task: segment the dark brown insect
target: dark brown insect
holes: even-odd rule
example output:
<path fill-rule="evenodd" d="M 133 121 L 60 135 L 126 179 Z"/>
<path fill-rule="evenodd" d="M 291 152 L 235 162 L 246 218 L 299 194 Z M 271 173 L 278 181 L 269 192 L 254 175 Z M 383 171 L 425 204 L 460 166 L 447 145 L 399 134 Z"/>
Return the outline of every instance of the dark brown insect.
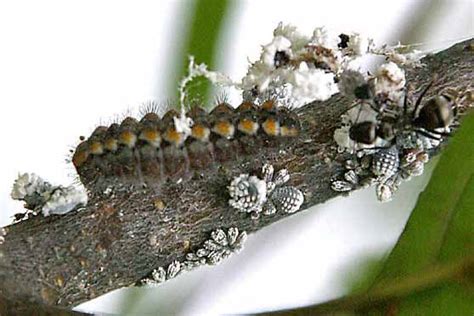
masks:
<path fill-rule="evenodd" d="M 414 109 L 409 113 L 408 109 L 410 105 L 407 92 L 405 95 L 403 112 L 394 114 L 386 114 L 384 109 L 380 110 L 378 115 L 379 119 L 376 121 L 369 121 L 357 122 L 350 127 L 349 136 L 353 141 L 363 144 L 369 145 L 374 144 L 377 138 L 391 142 L 392 146 L 396 135 L 402 132 L 412 130 L 419 134 L 432 139 L 438 140 L 443 136 L 448 136 L 448 133 L 437 131 L 437 129 L 449 127 L 453 122 L 457 114 L 457 104 L 453 98 L 447 94 L 443 94 L 437 95 L 429 99 L 426 103 L 422 104 L 423 98 L 433 83 L 432 81 L 422 92 L 412 107 Z"/>
<path fill-rule="evenodd" d="M 253 103 L 244 102 L 236 109 L 225 103 L 218 104 L 210 114 L 200 107 L 194 107 L 185 114 L 194 121 L 190 133 L 186 134 L 175 127 L 174 119 L 181 114 L 171 109 L 161 118 L 153 112 L 145 114 L 140 121 L 130 117 L 125 118 L 120 124 L 113 124 L 108 127 L 98 126 L 90 137 L 79 144 L 74 152 L 72 161 L 83 183 L 90 188 L 115 181 L 119 178 L 120 183 L 145 183 L 149 184 L 160 183 L 168 179 L 177 181 L 187 179 L 192 176 L 194 170 L 213 169 L 219 164 L 257 154 L 261 151 L 286 145 L 287 140 L 298 136 L 300 132 L 300 123 L 297 115 L 288 109 L 277 107 L 274 101 L 268 100 L 258 107 Z"/>

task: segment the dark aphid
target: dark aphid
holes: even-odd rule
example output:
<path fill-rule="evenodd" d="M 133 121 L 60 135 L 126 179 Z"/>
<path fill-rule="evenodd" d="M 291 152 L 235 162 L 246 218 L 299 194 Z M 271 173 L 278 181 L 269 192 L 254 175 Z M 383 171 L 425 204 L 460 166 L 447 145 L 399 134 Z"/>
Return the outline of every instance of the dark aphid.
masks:
<path fill-rule="evenodd" d="M 338 43 L 338 47 L 342 49 L 347 48 L 350 38 L 348 35 L 341 33 L 338 37 L 340 38 L 340 42 Z"/>
<path fill-rule="evenodd" d="M 278 51 L 275 53 L 274 60 L 274 64 L 276 68 L 283 67 L 281 66 L 286 66 L 290 61 L 290 56 L 284 51 Z"/>
<path fill-rule="evenodd" d="M 174 121 L 174 117 L 178 117 L 180 114 L 174 109 L 169 109 L 162 118 L 161 120 L 164 125 L 172 124 Z"/>
<path fill-rule="evenodd" d="M 23 212 L 25 213 L 16 213 L 13 215 L 14 219 L 14 222 L 18 222 L 25 219 L 28 219 L 29 215 L 28 217 L 28 212 Z"/>

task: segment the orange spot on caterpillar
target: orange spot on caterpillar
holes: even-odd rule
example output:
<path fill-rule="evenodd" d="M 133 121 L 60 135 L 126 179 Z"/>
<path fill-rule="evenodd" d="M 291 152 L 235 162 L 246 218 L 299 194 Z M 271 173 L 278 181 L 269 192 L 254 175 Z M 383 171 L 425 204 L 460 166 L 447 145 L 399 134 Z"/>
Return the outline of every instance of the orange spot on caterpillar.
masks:
<path fill-rule="evenodd" d="M 90 153 L 94 155 L 100 155 L 104 153 L 104 148 L 101 142 L 97 141 L 92 141 L 89 146 Z"/>
<path fill-rule="evenodd" d="M 254 135 L 257 133 L 259 126 L 259 124 L 258 123 L 253 121 L 250 119 L 243 119 L 239 121 L 238 126 L 238 130 L 248 135 Z"/>
<path fill-rule="evenodd" d="M 212 131 L 221 136 L 228 139 L 232 138 L 234 134 L 235 130 L 234 126 L 230 122 L 223 120 L 222 121 L 218 121 L 214 126 L 212 130 Z"/>
<path fill-rule="evenodd" d="M 108 151 L 115 152 L 118 148 L 118 143 L 117 139 L 111 138 L 109 138 L 105 140 L 104 146 Z"/>
<path fill-rule="evenodd" d="M 210 133 L 210 129 L 207 127 L 201 124 L 196 124 L 192 127 L 191 132 L 191 136 L 194 138 L 203 142 L 207 142 L 209 138 Z"/>
<path fill-rule="evenodd" d="M 137 140 L 137 136 L 131 131 L 127 130 L 122 132 L 121 132 L 119 136 L 119 143 L 124 145 L 130 148 L 133 148 L 135 145 Z"/>
<path fill-rule="evenodd" d="M 272 136 L 278 136 L 280 132 L 280 126 L 278 121 L 273 118 L 267 118 L 262 125 L 262 127 L 266 134 Z"/>
<path fill-rule="evenodd" d="M 163 136 L 164 139 L 171 144 L 175 145 L 177 147 L 183 144 L 185 138 L 183 133 L 178 133 L 174 127 L 169 127 L 165 132 Z"/>
<path fill-rule="evenodd" d="M 152 146 L 156 148 L 160 146 L 161 141 L 161 137 L 159 132 L 157 130 L 150 128 L 144 128 L 140 134 L 139 139 L 143 140 L 150 144 Z"/>

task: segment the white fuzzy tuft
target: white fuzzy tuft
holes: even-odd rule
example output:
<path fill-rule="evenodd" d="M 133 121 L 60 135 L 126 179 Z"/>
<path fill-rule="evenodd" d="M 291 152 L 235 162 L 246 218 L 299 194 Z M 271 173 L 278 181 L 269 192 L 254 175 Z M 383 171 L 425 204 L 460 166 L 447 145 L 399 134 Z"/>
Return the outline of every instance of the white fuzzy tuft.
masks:
<path fill-rule="evenodd" d="M 377 70 L 374 80 L 374 85 L 373 87 L 375 95 L 385 95 L 391 100 L 400 100 L 402 91 L 406 84 L 405 75 L 404 71 L 396 64 L 392 62 L 388 62 L 380 66 Z"/>
<path fill-rule="evenodd" d="M 186 116 L 185 112 L 183 111 L 182 111 L 179 117 L 173 117 L 175 128 L 178 133 L 183 133 L 186 137 L 190 135 L 191 135 L 191 129 L 194 123 L 192 119 Z"/>
<path fill-rule="evenodd" d="M 349 36 L 348 49 L 354 54 L 360 56 L 366 54 L 369 50 L 372 44 L 372 40 L 366 37 L 361 36 L 359 33 L 354 33 L 350 35 Z"/>
<path fill-rule="evenodd" d="M 33 173 L 25 173 L 19 175 L 15 181 L 12 188 L 11 197 L 16 200 L 22 200 L 27 196 L 32 195 L 35 193 L 42 194 L 43 192 L 51 190 L 51 185 L 45 181 L 37 175 Z"/>
<path fill-rule="evenodd" d="M 12 199 L 25 201 L 27 208 L 38 212 L 42 212 L 44 216 L 48 216 L 51 214 L 64 214 L 76 208 L 80 205 L 85 205 L 87 202 L 87 196 L 84 190 L 71 186 L 66 187 L 60 186 L 54 186 L 44 180 L 35 174 L 24 173 L 18 176 L 14 183 L 11 195 Z"/>
<path fill-rule="evenodd" d="M 337 84 L 334 81 L 334 73 L 327 73 L 321 69 L 309 68 L 307 63 L 303 62 L 296 71 L 292 72 L 289 81 L 293 86 L 293 97 L 303 104 L 315 100 L 326 100 L 334 94 L 338 92 Z"/>
<path fill-rule="evenodd" d="M 335 51 L 338 47 L 339 39 L 337 35 L 331 32 L 327 29 L 324 27 L 318 27 L 313 31 L 313 35 L 310 41 L 311 44 L 316 46 L 320 46 L 331 49 L 335 49 Z"/>
<path fill-rule="evenodd" d="M 51 214 L 56 214 L 61 215 L 67 213 L 73 209 L 78 205 L 85 205 L 87 202 L 87 196 L 84 191 L 83 191 L 71 186 L 67 187 L 61 187 L 55 190 L 42 208 L 42 212 L 44 216 L 48 216 Z"/>
<path fill-rule="evenodd" d="M 297 28 L 295 26 L 288 24 L 284 24 L 280 22 L 277 27 L 274 31 L 273 34 L 275 37 L 279 36 L 283 36 L 291 42 L 291 47 L 293 51 L 297 51 L 302 49 L 305 45 L 307 45 L 309 41 L 308 37 L 298 32 Z"/>

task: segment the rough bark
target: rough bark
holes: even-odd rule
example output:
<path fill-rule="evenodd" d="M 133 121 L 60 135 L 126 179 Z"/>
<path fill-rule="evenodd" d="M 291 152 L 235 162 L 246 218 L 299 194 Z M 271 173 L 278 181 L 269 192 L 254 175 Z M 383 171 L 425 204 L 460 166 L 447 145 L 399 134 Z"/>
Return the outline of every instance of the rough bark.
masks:
<path fill-rule="evenodd" d="M 241 231 L 254 232 L 289 215 L 279 214 L 252 219 L 248 214 L 236 212 L 228 206 L 227 186 L 234 176 L 261 168 L 264 161 L 274 165 L 276 169 L 287 168 L 291 176 L 290 183 L 304 193 L 305 199 L 302 210 L 326 201 L 341 194 L 330 189 L 330 178 L 344 170 L 342 164 L 347 155 L 337 152 L 332 133 L 340 121 L 340 117 L 354 101 L 335 94 L 329 101 L 310 103 L 299 110 L 303 129 L 300 137 L 286 145 L 284 149 L 262 149 L 258 154 L 245 157 L 222 165 L 215 171 L 205 171 L 195 175 L 193 179 L 178 184 L 169 182 L 159 190 L 143 189 L 116 191 L 110 197 L 94 195 L 87 206 L 79 211 L 60 216 L 36 217 L 5 227 L 7 232 L 4 243 L 0 245 L 0 295 L 10 300 L 66 306 L 71 307 L 115 289 L 133 284 L 150 273 L 155 267 L 168 265 L 174 260 L 182 260 L 185 254 L 199 247 L 209 236 L 210 232 L 218 228 L 236 227 Z M 473 38 L 434 55 L 423 58 L 424 67 L 407 71 L 407 81 L 418 90 L 429 82 L 435 73 L 439 77 L 429 96 L 447 87 L 461 88 L 472 83 L 474 59 Z"/>

